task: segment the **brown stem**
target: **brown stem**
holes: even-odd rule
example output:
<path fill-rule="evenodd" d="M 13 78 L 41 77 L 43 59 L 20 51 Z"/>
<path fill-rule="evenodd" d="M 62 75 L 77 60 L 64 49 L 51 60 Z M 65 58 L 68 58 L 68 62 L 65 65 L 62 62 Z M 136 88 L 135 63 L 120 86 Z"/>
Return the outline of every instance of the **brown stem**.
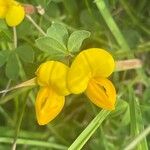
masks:
<path fill-rule="evenodd" d="M 141 60 L 137 59 L 131 59 L 127 60 L 120 60 L 116 62 L 116 67 L 115 71 L 123 71 L 133 69 L 141 68 L 142 67 L 142 63 Z"/>

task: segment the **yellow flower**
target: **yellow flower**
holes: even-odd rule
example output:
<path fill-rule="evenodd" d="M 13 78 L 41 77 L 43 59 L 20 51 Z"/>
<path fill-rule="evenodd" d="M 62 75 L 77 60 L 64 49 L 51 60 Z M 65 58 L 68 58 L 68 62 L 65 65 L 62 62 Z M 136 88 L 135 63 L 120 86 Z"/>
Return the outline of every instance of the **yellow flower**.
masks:
<path fill-rule="evenodd" d="M 64 105 L 65 101 L 65 96 L 69 94 L 69 92 L 67 88 L 66 80 L 67 74 L 69 67 L 68 67 L 62 63 L 55 61 L 48 61 L 42 64 L 41 64 L 36 73 L 37 77 L 37 82 L 41 87 L 38 93 L 36 100 L 35 106 L 36 110 L 36 114 L 38 122 L 41 125 L 45 125 L 56 117 L 62 109 Z"/>
<path fill-rule="evenodd" d="M 67 79 L 68 89 L 69 89 L 71 93 L 77 94 L 81 93 L 85 91 L 86 94 L 93 103 L 100 107 L 105 109 L 112 110 L 115 108 L 116 94 L 115 88 L 114 87 L 112 83 L 107 78 L 113 71 L 115 67 L 115 63 L 113 57 L 106 51 L 102 49 L 95 48 L 91 48 L 83 51 L 76 57 L 71 66 L 68 73 Z"/>
<path fill-rule="evenodd" d="M 21 5 L 21 4 L 13 0 L 0 0 L 0 17 L 1 19 L 5 19 L 7 24 L 10 26 L 16 26 L 22 22 L 25 16 L 24 6 L 23 8 Z"/>

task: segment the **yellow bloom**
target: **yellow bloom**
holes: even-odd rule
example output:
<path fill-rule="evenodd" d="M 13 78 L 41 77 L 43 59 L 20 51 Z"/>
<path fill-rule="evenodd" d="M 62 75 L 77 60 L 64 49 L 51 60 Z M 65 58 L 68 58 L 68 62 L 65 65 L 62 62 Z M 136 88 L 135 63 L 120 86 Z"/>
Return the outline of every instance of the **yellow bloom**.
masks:
<path fill-rule="evenodd" d="M 114 87 L 112 83 L 107 78 L 113 71 L 115 67 L 115 63 L 113 57 L 106 51 L 102 49 L 95 48 L 91 48 L 83 51 L 76 57 L 71 66 L 68 73 L 67 79 L 68 89 L 69 89 L 71 93 L 77 94 L 81 93 L 85 91 L 86 94 L 93 103 L 102 108 L 110 110 L 114 109 L 115 105 L 116 97 L 116 92 Z"/>
<path fill-rule="evenodd" d="M 0 0 L 0 17 L 1 19 L 5 19 L 7 24 L 10 26 L 16 26 L 22 22 L 25 16 L 24 6 L 23 8 L 21 5 L 21 4 L 13 0 Z"/>
<path fill-rule="evenodd" d="M 67 74 L 69 67 L 68 67 L 62 63 L 55 61 L 48 61 L 42 64 L 41 64 L 36 73 L 37 77 L 37 82 L 41 87 L 40 91 L 39 91 L 37 96 L 35 105 L 36 109 L 36 114 L 38 122 L 41 125 L 45 125 L 56 117 L 62 109 L 64 105 L 65 101 L 65 96 L 69 94 L 69 92 L 67 88 L 66 80 Z"/>

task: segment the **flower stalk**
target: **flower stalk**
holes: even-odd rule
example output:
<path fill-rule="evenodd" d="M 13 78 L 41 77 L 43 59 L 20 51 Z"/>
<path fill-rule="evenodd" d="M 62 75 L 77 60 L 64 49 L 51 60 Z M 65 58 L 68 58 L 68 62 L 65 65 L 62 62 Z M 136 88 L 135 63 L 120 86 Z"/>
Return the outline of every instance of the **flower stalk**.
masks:
<path fill-rule="evenodd" d="M 116 65 L 115 72 L 120 71 L 124 71 L 132 69 L 137 69 L 142 67 L 142 63 L 140 59 L 131 59 L 127 60 L 122 60 L 116 61 Z M 36 78 L 32 78 L 32 79 L 26 81 L 21 83 L 22 84 L 19 84 L 9 89 L 0 91 L 0 94 L 11 91 L 16 89 L 25 87 L 34 86 L 36 85 Z"/>

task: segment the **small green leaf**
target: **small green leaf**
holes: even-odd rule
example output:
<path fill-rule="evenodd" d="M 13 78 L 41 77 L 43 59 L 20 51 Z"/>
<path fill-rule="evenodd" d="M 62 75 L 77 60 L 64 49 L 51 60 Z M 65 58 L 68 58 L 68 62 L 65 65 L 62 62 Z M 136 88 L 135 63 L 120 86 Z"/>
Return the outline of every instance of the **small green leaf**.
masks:
<path fill-rule="evenodd" d="M 4 65 L 7 60 L 8 56 L 9 56 L 9 52 L 7 51 L 0 51 L 0 67 Z"/>
<path fill-rule="evenodd" d="M 63 45 L 64 45 L 65 48 L 66 46 L 66 45 L 68 38 L 69 37 L 68 32 L 65 26 L 59 23 L 53 23 L 49 29 L 48 27 L 47 34 L 47 35 L 53 39 L 54 39 Z"/>
<path fill-rule="evenodd" d="M 57 41 L 49 37 L 43 37 L 41 38 L 40 38 L 36 40 L 36 44 L 41 51 L 42 49 L 42 51 L 47 53 L 52 56 L 57 55 L 61 55 L 66 56 L 68 52 L 67 53 L 67 49 L 65 49 L 63 45 Z"/>
<path fill-rule="evenodd" d="M 32 63 L 34 60 L 34 52 L 31 46 L 30 46 L 26 44 L 22 46 L 21 46 L 16 49 L 16 51 L 19 57 L 25 62 L 27 62 Z"/>
<path fill-rule="evenodd" d="M 19 73 L 19 65 L 17 60 L 17 56 L 16 53 L 11 53 L 8 59 L 6 66 L 6 76 L 10 79 L 14 80 L 18 77 Z"/>
<path fill-rule="evenodd" d="M 70 36 L 68 42 L 68 46 L 67 46 L 69 51 L 72 52 L 78 52 L 82 44 L 83 40 L 85 40 L 85 39 L 90 37 L 90 32 L 83 30 L 77 30 L 79 31 L 74 31 Z"/>

